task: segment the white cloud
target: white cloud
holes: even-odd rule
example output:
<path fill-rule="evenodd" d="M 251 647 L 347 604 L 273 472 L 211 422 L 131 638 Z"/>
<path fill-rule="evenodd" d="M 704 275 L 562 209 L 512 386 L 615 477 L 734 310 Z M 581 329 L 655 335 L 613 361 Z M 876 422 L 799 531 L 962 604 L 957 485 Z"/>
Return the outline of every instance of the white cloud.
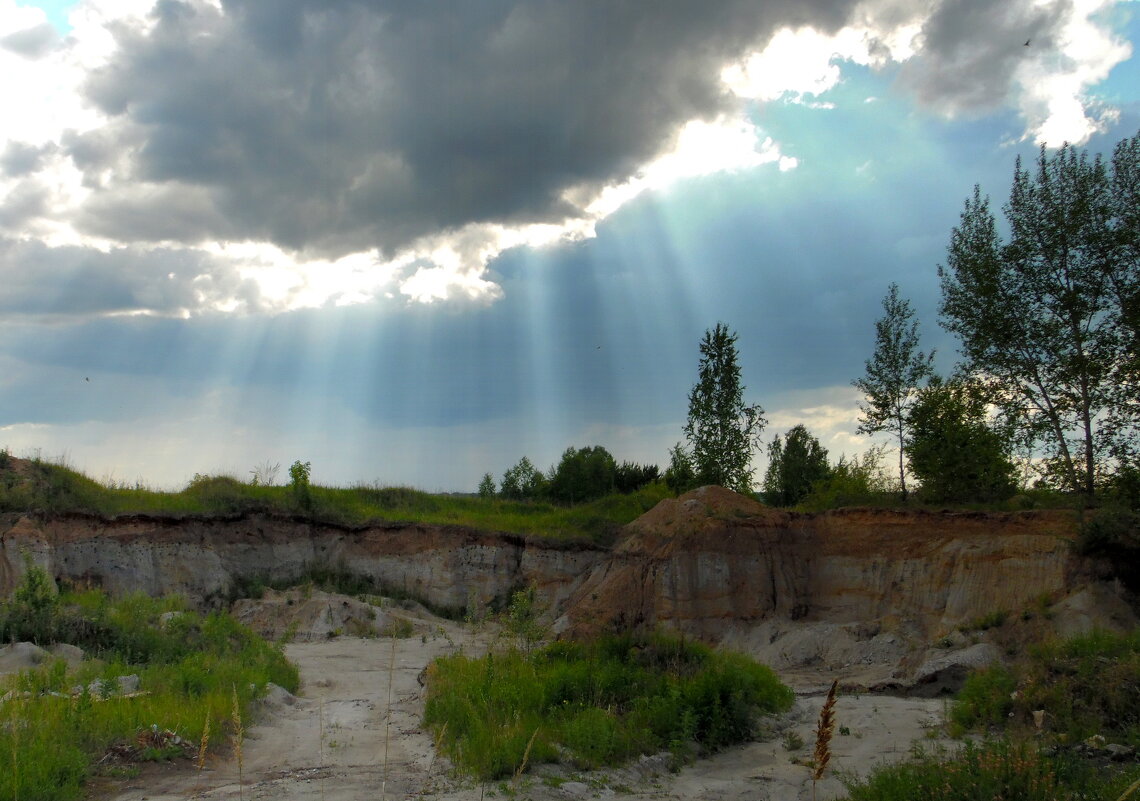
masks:
<path fill-rule="evenodd" d="M 1037 54 L 1024 62 L 1016 77 L 1021 91 L 1017 103 L 1027 126 L 1024 138 L 1056 147 L 1065 142 L 1080 144 L 1115 120 L 1118 112 L 1114 109 L 1099 107 L 1088 97 L 1088 89 L 1106 78 L 1113 67 L 1132 57 L 1132 46 L 1097 22 L 1098 15 L 1113 4 L 1113 0 L 1073 0 L 1070 14 L 1058 34 L 1055 53 Z"/>

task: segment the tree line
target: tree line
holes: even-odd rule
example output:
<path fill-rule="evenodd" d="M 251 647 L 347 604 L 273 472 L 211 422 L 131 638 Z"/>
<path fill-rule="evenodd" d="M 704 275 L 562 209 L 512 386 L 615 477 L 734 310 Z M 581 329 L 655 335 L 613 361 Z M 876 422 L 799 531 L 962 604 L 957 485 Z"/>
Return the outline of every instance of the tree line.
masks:
<path fill-rule="evenodd" d="M 988 197 L 976 186 L 951 234 L 945 264 L 938 266 L 941 292 L 939 324 L 958 338 L 960 359 L 948 376 L 934 373 L 934 352 L 920 350 L 918 319 L 896 283 L 889 284 L 875 328 L 875 347 L 862 375 L 851 383 L 863 393 L 857 432 L 866 435 L 888 434 L 897 452 L 897 492 L 905 501 L 915 481 L 922 499 L 933 502 L 990 502 L 1007 498 L 1028 482 L 1089 499 L 1108 491 L 1140 506 L 1140 133 L 1117 144 L 1109 160 L 1066 144 L 1051 155 L 1043 145 L 1032 170 L 1016 160 L 1009 200 L 1002 207 L 1008 235 L 1003 239 Z M 670 463 L 663 476 L 656 465 L 617 464 L 604 447 L 569 448 L 545 476 L 525 458 L 505 473 L 497 494 L 509 498 L 546 498 L 570 504 L 615 491 L 632 491 L 660 478 L 676 493 L 711 483 L 751 495 L 753 489 L 752 455 L 761 448 L 766 419 L 761 405 L 746 403 L 736 344 L 737 334 L 719 322 L 701 340 L 697 380 L 690 393 L 684 440 L 670 449 Z M 830 464 L 827 451 L 805 426 L 798 425 L 767 444 L 769 463 L 762 482 L 764 500 L 777 506 L 796 506 L 812 493 L 828 506 L 884 491 L 884 445 Z M 479 494 L 496 494 L 493 476 L 485 474 Z"/>
<path fill-rule="evenodd" d="M 547 500 L 563 504 L 574 504 L 597 499 L 616 492 L 631 493 L 658 479 L 661 471 L 657 465 L 636 463 L 625 461 L 619 464 L 605 447 L 597 446 L 579 448 L 569 447 L 564 451 L 558 464 L 544 473 L 538 470 L 526 456 L 506 470 L 497 488 L 492 473 L 485 473 L 478 487 L 479 497 L 499 497 L 511 500 Z"/>

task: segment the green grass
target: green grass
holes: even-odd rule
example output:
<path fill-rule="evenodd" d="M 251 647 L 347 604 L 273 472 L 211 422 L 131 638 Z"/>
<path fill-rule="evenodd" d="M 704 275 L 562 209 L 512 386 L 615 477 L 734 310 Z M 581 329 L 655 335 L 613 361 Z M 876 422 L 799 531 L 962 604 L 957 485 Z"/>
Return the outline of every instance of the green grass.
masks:
<path fill-rule="evenodd" d="M 787 710 L 794 699 L 791 690 L 781 684 L 770 669 L 738 654 L 715 652 L 705 646 L 663 636 L 610 635 L 591 642 L 559 642 L 527 653 L 514 649 L 474 659 L 459 655 L 439 659 L 430 666 L 424 723 L 435 731 L 444 751 L 461 770 L 485 780 L 512 775 L 527 765 L 556 761 L 564 755 L 578 767 L 591 768 L 621 763 L 642 754 L 668 748 L 685 755 L 693 742 L 706 753 L 752 738 L 760 715 Z"/>
<path fill-rule="evenodd" d="M 1033 710 L 1046 710 L 1047 732 L 1070 742 L 1077 742 L 1093 734 L 1101 734 L 1115 742 L 1140 747 L 1140 634 L 1139 630 L 1125 635 L 1098 631 L 1066 641 L 1042 644 L 1031 648 L 1026 656 L 1011 667 L 993 666 L 970 675 L 951 710 L 951 721 L 961 731 L 984 731 L 1010 726 L 1030 728 Z"/>
<path fill-rule="evenodd" d="M 620 528 L 671 495 L 663 483 L 653 483 L 631 494 L 616 494 L 588 503 L 567 507 L 546 503 L 434 494 L 407 488 L 358 486 L 349 488 L 311 486 L 304 500 L 288 486 L 257 486 L 226 476 L 196 476 L 185 489 L 176 492 L 156 491 L 139 486 L 105 485 L 63 466 L 33 459 L 27 475 L 21 476 L 0 464 L 0 512 L 64 513 L 81 512 L 109 517 L 138 514 L 179 517 L 197 515 L 213 516 L 258 513 L 300 516 L 313 521 L 352 526 L 376 522 L 404 522 L 463 525 L 476 528 L 565 539 L 586 539 L 607 544 L 613 541 Z"/>
<path fill-rule="evenodd" d="M 961 752 L 953 756 L 920 753 L 910 760 L 876 769 L 868 778 L 848 780 L 847 787 L 850 801 L 1015 801 L 1116 801 L 1127 787 L 1140 776 L 1140 767 L 1104 769 L 1071 754 L 1046 755 L 1036 743 L 998 740 L 966 744 Z"/>
<path fill-rule="evenodd" d="M 971 674 L 949 711 L 953 733 L 981 732 L 988 738 L 981 743 L 969 741 L 958 755 L 920 754 L 900 764 L 878 768 L 865 779 L 847 782 L 851 801 L 986 801 L 997 798 L 1013 801 L 1117 801 L 1140 777 L 1140 765 L 1116 763 L 1073 747 L 1095 733 L 1116 744 L 1140 745 L 1140 630 L 1125 635 L 1098 631 L 1071 640 L 1037 645 L 1011 666 L 992 666 Z M 1031 713 L 1044 709 L 1045 724 L 1037 730 Z"/>
<path fill-rule="evenodd" d="M 112 746 L 132 746 L 138 759 L 166 759 L 195 751 L 208 718 L 214 746 L 223 739 L 230 723 L 234 691 L 245 718 L 250 703 L 269 681 L 296 691 L 300 677 L 281 652 L 223 613 L 202 616 L 185 609 L 179 600 L 134 595 L 113 601 L 97 591 L 0 603 L 0 623 L 6 638 L 34 639 L 40 643 L 67 642 L 85 648 L 87 660 L 71 669 L 60 659 L 6 680 L 13 698 L 0 706 L 0 798 L 24 801 L 70 801 L 82 797 L 86 780 L 99 770 L 97 764 Z M 131 698 L 87 689 L 96 679 L 115 687 L 119 676 L 138 675 L 141 694 Z M 191 744 L 184 748 L 166 743 L 154 735 L 172 731 Z"/>

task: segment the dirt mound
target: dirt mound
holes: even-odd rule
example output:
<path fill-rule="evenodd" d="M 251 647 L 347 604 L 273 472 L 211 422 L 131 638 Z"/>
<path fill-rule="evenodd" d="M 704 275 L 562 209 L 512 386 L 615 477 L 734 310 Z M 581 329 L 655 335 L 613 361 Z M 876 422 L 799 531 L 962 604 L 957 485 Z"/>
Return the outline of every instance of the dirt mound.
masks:
<path fill-rule="evenodd" d="M 705 486 L 686 493 L 674 499 L 666 499 L 628 525 L 627 532 L 668 532 L 672 534 L 696 531 L 721 521 L 762 516 L 766 514 L 782 517 L 780 512 L 770 509 L 756 500 L 718 486 Z"/>

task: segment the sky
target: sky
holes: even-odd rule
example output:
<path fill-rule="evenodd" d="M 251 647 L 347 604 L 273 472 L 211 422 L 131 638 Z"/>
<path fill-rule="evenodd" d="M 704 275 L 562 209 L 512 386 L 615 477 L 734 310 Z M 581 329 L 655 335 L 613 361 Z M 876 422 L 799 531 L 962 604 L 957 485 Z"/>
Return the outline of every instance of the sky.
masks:
<path fill-rule="evenodd" d="M 940 372 L 953 370 L 957 343 L 938 327 L 938 269 L 966 198 L 977 184 L 1001 207 L 1016 161 L 1069 142 L 1102 154 L 1140 130 L 1140 0 L 652 0 L 478 0 L 82 0 L 77 3 L 0 0 L 0 415 L 0 448 L 65 462 L 101 481 L 177 489 L 198 472 L 247 478 L 257 466 L 310 461 L 314 483 L 405 485 L 432 491 L 472 492 L 485 471 L 498 477 L 524 455 L 545 469 L 569 446 L 603 445 L 620 460 L 664 465 L 682 432 L 704 332 L 722 321 L 735 331 L 747 401 L 766 409 L 765 441 L 802 422 L 836 458 L 872 444 L 856 434 L 860 378 L 889 283 L 910 300 Z"/>

